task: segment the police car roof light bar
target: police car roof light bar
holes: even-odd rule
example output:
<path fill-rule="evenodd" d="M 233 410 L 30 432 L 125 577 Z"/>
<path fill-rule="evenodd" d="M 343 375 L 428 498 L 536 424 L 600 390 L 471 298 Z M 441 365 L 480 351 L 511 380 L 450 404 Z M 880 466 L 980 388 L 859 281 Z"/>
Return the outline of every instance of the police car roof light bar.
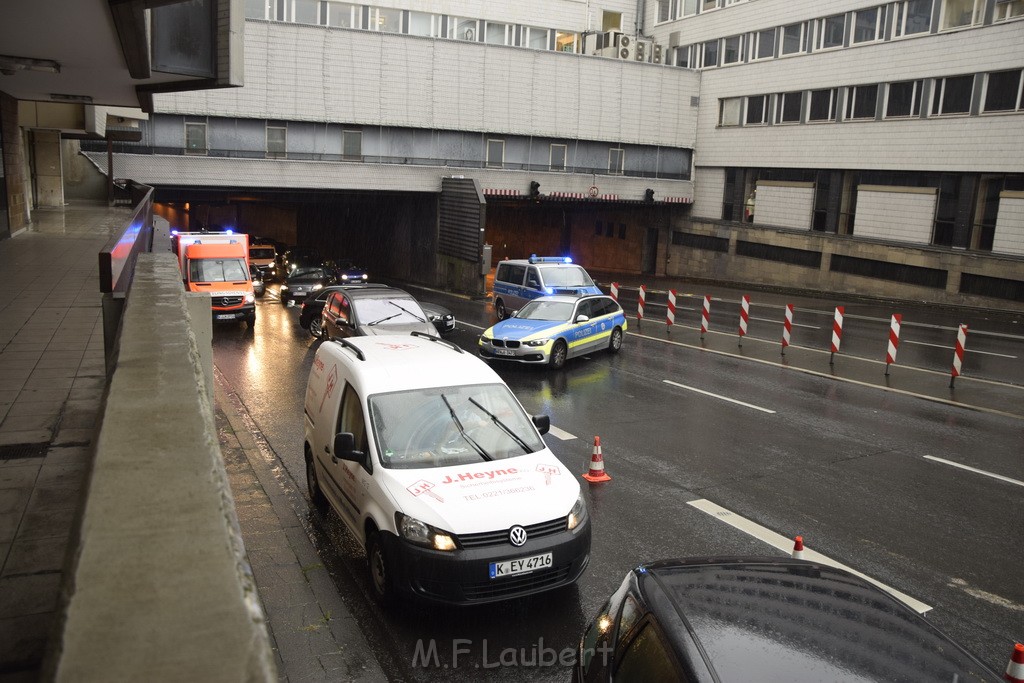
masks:
<path fill-rule="evenodd" d="M 531 254 L 529 258 L 529 263 L 572 263 L 573 261 L 571 257 L 539 257 L 535 254 Z"/>

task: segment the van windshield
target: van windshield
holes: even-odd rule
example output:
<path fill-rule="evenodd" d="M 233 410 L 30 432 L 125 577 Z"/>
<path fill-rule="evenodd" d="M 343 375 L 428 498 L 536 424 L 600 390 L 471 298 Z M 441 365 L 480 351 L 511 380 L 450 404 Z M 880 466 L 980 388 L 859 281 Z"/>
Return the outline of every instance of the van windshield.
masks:
<path fill-rule="evenodd" d="M 554 268 L 543 268 L 542 272 L 544 280 L 544 284 L 548 287 L 569 287 L 573 288 L 582 287 L 590 287 L 594 286 L 594 282 L 583 268 L 578 266 L 561 266 Z"/>
<path fill-rule="evenodd" d="M 542 450 L 544 445 L 531 421 L 506 386 L 499 384 L 420 389 L 380 394 L 369 397 L 369 414 L 380 462 L 385 468 L 406 469 L 432 468 L 506 459 Z"/>
<path fill-rule="evenodd" d="M 189 273 L 191 282 L 241 282 L 249 279 L 248 272 L 245 262 L 241 259 L 224 259 L 205 258 L 189 260 Z"/>

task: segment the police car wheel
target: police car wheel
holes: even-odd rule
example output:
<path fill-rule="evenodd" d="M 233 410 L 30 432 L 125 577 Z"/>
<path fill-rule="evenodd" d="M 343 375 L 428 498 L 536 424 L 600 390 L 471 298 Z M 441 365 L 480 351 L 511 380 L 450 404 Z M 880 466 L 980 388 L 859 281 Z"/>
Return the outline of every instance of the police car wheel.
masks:
<path fill-rule="evenodd" d="M 379 533 L 373 533 L 367 539 L 367 544 L 366 548 L 371 585 L 376 599 L 380 602 L 385 604 L 391 601 L 395 595 L 392 585 L 391 568 L 379 537 Z"/>
<path fill-rule="evenodd" d="M 306 461 L 306 470 L 307 486 L 311 502 L 316 508 L 321 508 L 325 505 L 326 500 L 319 486 L 314 464 L 311 456 L 307 456 Z"/>
<path fill-rule="evenodd" d="M 498 299 L 495 303 L 495 312 L 498 320 L 500 321 L 506 319 L 507 313 L 505 306 L 502 300 Z"/>
<path fill-rule="evenodd" d="M 558 340 L 553 347 L 549 361 L 551 367 L 555 369 L 560 369 L 564 366 L 567 359 L 567 348 L 566 343 L 562 340 Z"/>
<path fill-rule="evenodd" d="M 618 353 L 622 345 L 623 336 L 620 328 L 616 327 L 612 331 L 609 343 L 609 349 L 610 353 Z"/>

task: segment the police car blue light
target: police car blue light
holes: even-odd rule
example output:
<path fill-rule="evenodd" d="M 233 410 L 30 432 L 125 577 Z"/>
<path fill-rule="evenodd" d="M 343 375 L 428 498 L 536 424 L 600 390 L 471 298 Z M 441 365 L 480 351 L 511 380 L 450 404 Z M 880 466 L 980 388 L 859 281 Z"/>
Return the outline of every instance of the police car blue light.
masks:
<path fill-rule="evenodd" d="M 616 354 L 621 348 L 627 324 L 622 308 L 613 298 L 602 294 L 578 297 L 566 295 L 545 296 L 530 301 L 512 317 L 498 323 L 484 332 L 479 341 L 479 354 L 487 360 L 506 360 L 524 363 L 547 364 L 556 369 L 562 367 L 568 359 L 604 349 Z"/>

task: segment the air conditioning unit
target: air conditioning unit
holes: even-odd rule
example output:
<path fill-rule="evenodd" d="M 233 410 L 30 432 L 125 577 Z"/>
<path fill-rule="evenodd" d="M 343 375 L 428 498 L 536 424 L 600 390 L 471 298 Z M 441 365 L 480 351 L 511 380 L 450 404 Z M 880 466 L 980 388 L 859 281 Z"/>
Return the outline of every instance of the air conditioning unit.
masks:
<path fill-rule="evenodd" d="M 662 64 L 664 59 L 664 55 L 663 46 L 659 44 L 655 44 L 653 45 L 651 61 L 656 64 Z"/>
<path fill-rule="evenodd" d="M 631 60 L 635 59 L 636 53 L 636 46 L 637 42 L 634 37 L 626 35 L 620 35 L 618 42 L 618 57 L 621 59 Z"/>
<path fill-rule="evenodd" d="M 648 41 L 638 40 L 634 42 L 635 48 L 635 61 L 646 62 L 650 61 L 650 59 L 652 44 Z"/>

